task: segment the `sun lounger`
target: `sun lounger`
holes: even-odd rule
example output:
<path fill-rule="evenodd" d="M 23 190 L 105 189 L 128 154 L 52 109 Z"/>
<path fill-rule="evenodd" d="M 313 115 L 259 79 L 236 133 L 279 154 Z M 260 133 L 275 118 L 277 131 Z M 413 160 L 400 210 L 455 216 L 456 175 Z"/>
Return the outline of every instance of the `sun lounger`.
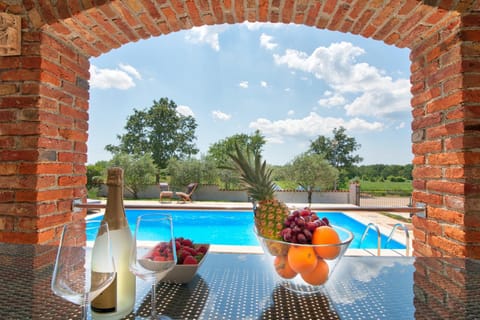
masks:
<path fill-rule="evenodd" d="M 161 202 L 163 198 L 179 198 L 186 202 L 190 202 L 192 201 L 191 197 L 198 185 L 198 183 L 190 183 L 187 187 L 186 192 L 165 191 L 161 191 L 159 196 Z"/>

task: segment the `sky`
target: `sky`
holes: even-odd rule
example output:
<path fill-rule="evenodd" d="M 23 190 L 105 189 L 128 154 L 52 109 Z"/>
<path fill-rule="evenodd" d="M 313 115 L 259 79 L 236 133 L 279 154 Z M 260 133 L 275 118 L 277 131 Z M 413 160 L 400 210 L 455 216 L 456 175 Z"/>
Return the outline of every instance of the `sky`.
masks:
<path fill-rule="evenodd" d="M 195 143 L 200 151 L 198 157 L 207 153 L 210 145 L 235 134 L 252 134 L 258 129 L 267 141 L 262 152 L 268 164 L 284 165 L 308 150 L 311 142 L 321 135 L 332 138 L 333 128 L 345 127 L 347 136 L 354 137 L 361 147 L 356 153 L 364 159 L 359 165 L 380 164 L 410 164 L 413 157 L 411 151 L 410 63 L 409 50 L 388 46 L 382 42 L 354 35 L 291 24 L 244 23 L 233 25 L 204 26 L 127 44 L 90 60 L 90 96 L 88 152 L 88 164 L 111 159 L 112 155 L 104 149 L 107 144 L 119 145 L 117 135 L 124 134 L 126 121 L 134 109 L 143 110 L 151 107 L 153 102 L 165 97 L 175 102 L 179 113 L 193 116 L 198 124 Z"/>

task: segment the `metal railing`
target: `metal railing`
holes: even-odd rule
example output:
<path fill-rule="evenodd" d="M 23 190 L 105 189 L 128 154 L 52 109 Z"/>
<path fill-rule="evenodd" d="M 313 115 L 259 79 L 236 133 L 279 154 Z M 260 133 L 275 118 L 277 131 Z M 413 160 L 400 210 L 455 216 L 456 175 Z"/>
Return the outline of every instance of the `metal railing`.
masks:
<path fill-rule="evenodd" d="M 354 206 L 324 205 L 326 204 L 320 205 L 312 204 L 311 209 L 319 211 L 364 211 L 377 212 L 381 211 L 394 212 L 401 212 L 410 213 L 410 216 L 416 215 L 424 218 L 426 209 L 424 203 L 417 203 L 416 207 L 406 206 L 391 207 L 389 206 Z M 179 204 L 163 203 L 149 204 L 141 203 L 137 204 L 129 203 L 124 204 L 125 209 L 196 209 L 219 210 L 245 210 L 250 209 L 244 205 L 239 205 L 234 203 L 228 204 L 215 204 L 209 203 L 205 204 L 199 203 L 185 203 Z M 72 204 L 72 210 L 76 211 L 80 209 L 104 209 L 107 205 L 104 203 L 82 203 L 80 199 L 75 199 Z"/>
<path fill-rule="evenodd" d="M 388 244 L 391 240 L 393 236 L 396 229 L 399 228 L 403 229 L 405 233 L 406 241 L 406 256 L 409 256 L 410 254 L 410 238 L 408 229 L 405 225 L 401 223 L 398 223 L 394 225 L 386 241 L 386 249 L 388 246 Z"/>
<path fill-rule="evenodd" d="M 410 206 L 391 207 L 375 206 L 336 206 L 338 205 L 318 206 L 312 205 L 311 209 L 319 211 L 339 211 L 346 212 L 350 211 L 389 212 L 404 212 L 409 213 L 411 217 L 415 215 L 423 218 L 426 217 L 426 207 L 424 203 L 417 203 L 416 207 Z M 150 204 L 138 203 L 140 204 L 124 203 L 125 209 L 169 209 L 174 210 L 176 209 L 189 210 L 187 209 L 220 210 L 245 211 L 251 208 L 233 203 L 229 204 L 208 204 L 190 203 L 174 204 L 164 203 Z M 107 204 L 101 202 L 87 203 L 82 203 L 80 199 L 76 199 L 72 205 L 72 211 L 76 212 L 83 209 L 104 209 Z M 401 228 L 405 231 L 406 241 L 406 255 L 409 256 L 410 252 L 410 245 L 408 228 L 404 224 L 398 223 L 393 226 L 393 228 L 386 242 L 388 244 L 397 228 Z M 381 256 L 381 233 L 378 226 L 373 223 L 369 223 L 366 228 L 361 238 L 360 247 L 370 228 L 376 229 L 378 238 L 377 243 L 377 255 Z"/>
<path fill-rule="evenodd" d="M 368 233 L 368 231 L 372 228 L 376 230 L 377 234 L 377 256 L 380 256 L 381 254 L 381 233 L 378 226 L 377 225 L 373 223 L 369 223 L 366 227 L 366 228 L 361 238 L 360 243 L 360 249 L 361 247 L 363 242 Z"/>

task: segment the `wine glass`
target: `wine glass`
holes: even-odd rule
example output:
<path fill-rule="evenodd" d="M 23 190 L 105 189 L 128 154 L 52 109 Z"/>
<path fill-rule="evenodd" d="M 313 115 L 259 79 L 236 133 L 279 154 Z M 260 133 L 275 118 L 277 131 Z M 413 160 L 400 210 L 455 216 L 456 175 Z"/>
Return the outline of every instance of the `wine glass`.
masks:
<path fill-rule="evenodd" d="M 87 320 L 88 309 L 89 303 L 95 298 L 114 281 L 116 274 L 114 260 L 111 249 L 110 236 L 107 222 L 103 222 L 99 225 L 98 221 L 90 221 L 83 219 L 64 225 L 55 263 L 51 284 L 52 291 L 57 295 L 75 304 L 82 306 L 82 318 Z M 87 234 L 96 236 L 94 241 L 87 241 Z"/>
<path fill-rule="evenodd" d="M 137 218 L 133 244 L 130 257 L 130 271 L 143 280 L 150 281 L 152 286 L 151 295 L 151 313 L 149 317 L 143 318 L 138 315 L 137 319 L 170 319 L 165 316 L 157 315 L 156 306 L 156 296 L 155 289 L 157 281 L 161 280 L 168 272 L 174 268 L 177 260 L 176 256 L 175 239 L 173 233 L 173 226 L 171 214 L 147 214 L 141 215 Z"/>

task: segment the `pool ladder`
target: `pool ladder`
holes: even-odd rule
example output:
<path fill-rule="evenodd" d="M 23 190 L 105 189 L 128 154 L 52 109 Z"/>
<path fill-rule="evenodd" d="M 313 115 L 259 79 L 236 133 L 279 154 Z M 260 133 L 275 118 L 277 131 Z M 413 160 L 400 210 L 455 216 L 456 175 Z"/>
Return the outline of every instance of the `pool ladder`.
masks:
<path fill-rule="evenodd" d="M 380 256 L 381 254 L 381 234 L 379 229 L 377 225 L 373 223 L 368 223 L 364 232 L 361 238 L 360 243 L 360 248 L 363 242 L 363 241 L 368 233 L 368 232 L 370 228 L 374 228 L 376 230 L 378 239 L 377 242 L 377 256 Z"/>
<path fill-rule="evenodd" d="M 404 224 L 398 223 L 393 226 L 393 227 L 387 239 L 386 243 L 386 247 L 388 247 L 388 245 L 391 240 L 396 229 L 399 228 L 404 230 L 406 239 L 406 256 L 410 256 L 410 248 L 409 233 L 408 229 Z M 360 243 L 360 248 L 369 230 L 370 229 L 372 228 L 376 230 L 377 234 L 377 255 L 380 256 L 381 254 L 381 234 L 379 228 L 376 224 L 372 223 L 368 223 L 370 224 L 367 224 L 366 228 L 361 238 Z"/>
<path fill-rule="evenodd" d="M 398 223 L 394 225 L 386 242 L 388 246 L 388 244 L 392 238 L 394 233 L 397 228 L 403 229 L 405 233 L 406 241 L 406 256 L 409 256 L 410 254 L 410 238 L 408 229 L 405 224 L 399 223 Z"/>

